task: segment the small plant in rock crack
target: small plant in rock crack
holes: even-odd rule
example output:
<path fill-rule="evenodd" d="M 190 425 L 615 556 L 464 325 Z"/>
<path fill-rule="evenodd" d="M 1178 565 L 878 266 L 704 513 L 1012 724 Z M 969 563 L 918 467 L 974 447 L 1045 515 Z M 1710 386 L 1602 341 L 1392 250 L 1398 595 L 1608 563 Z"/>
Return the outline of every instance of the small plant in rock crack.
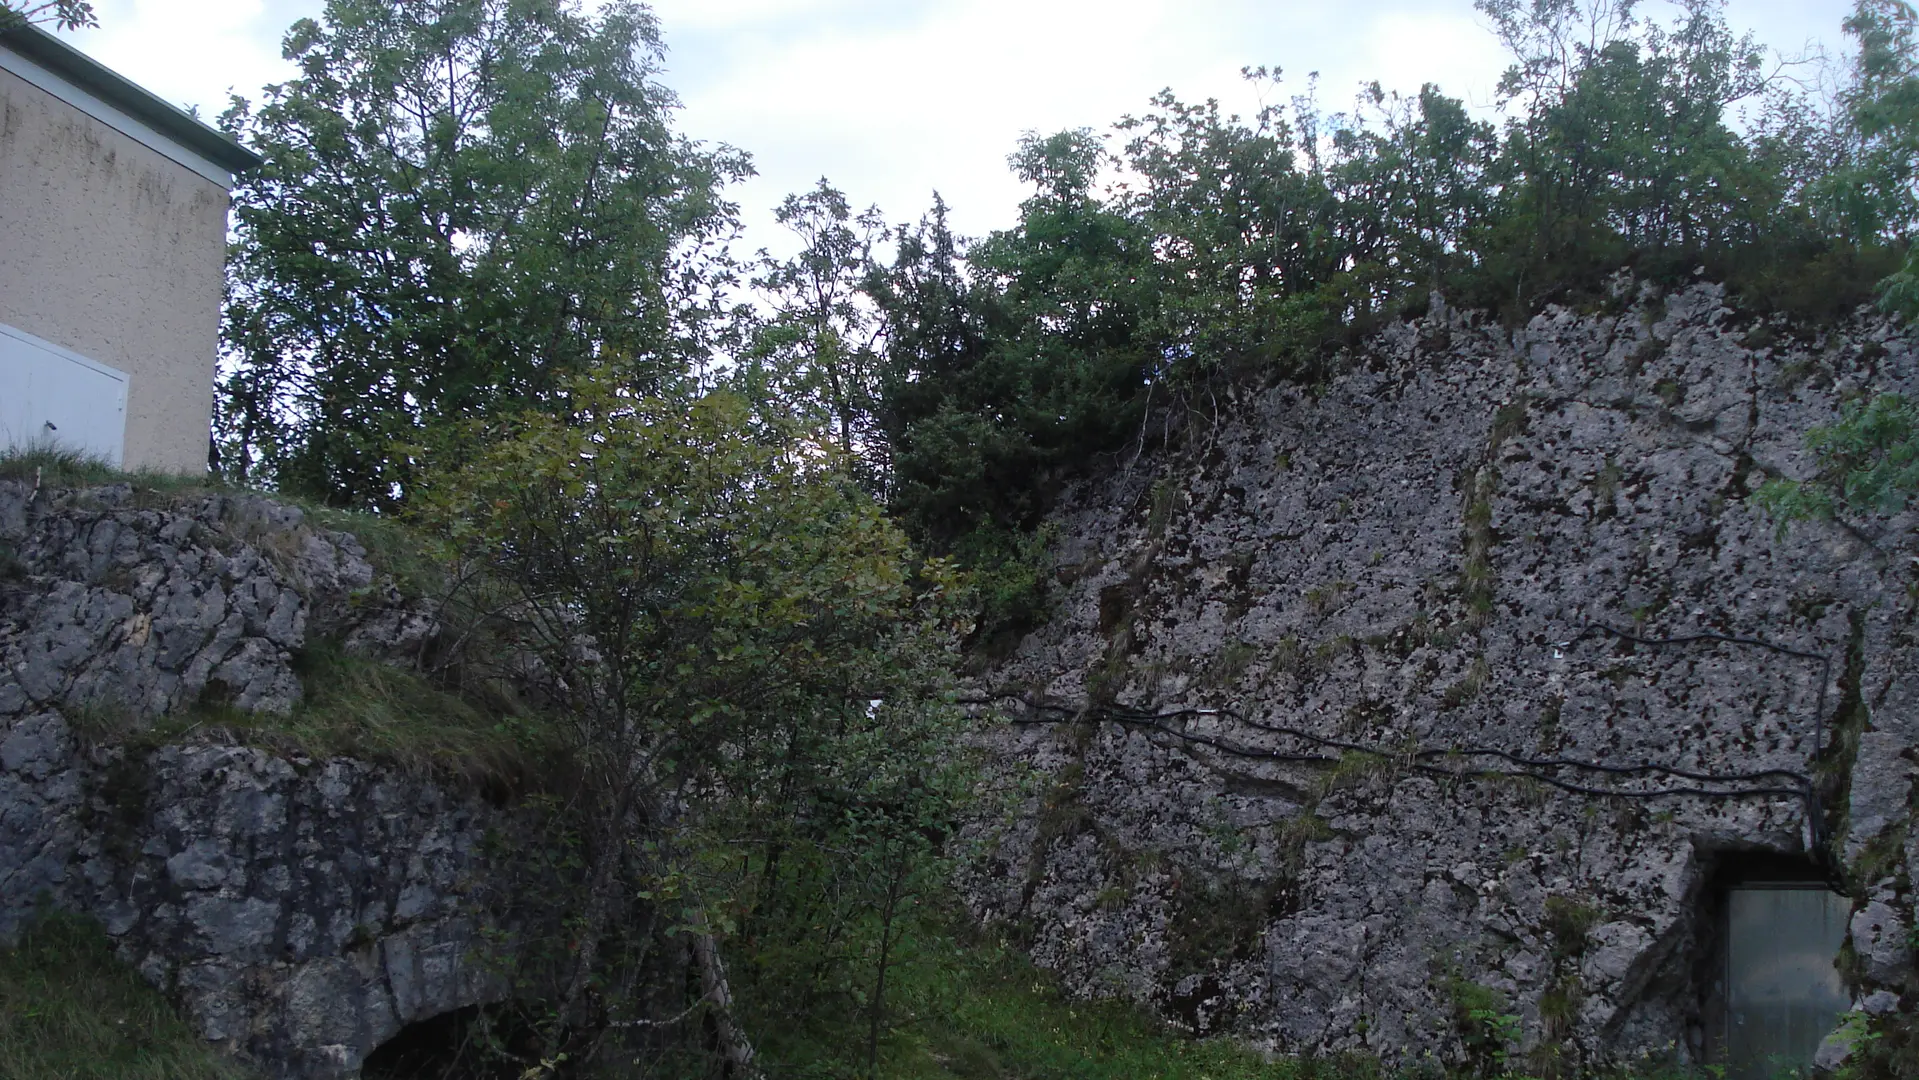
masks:
<path fill-rule="evenodd" d="M 0 582 L 8 581 L 23 580 L 28 576 L 28 567 L 18 556 L 12 544 L 0 541 Z"/>
<path fill-rule="evenodd" d="M 1551 939 L 1553 959 L 1562 961 L 1575 959 L 1586 951 L 1591 930 L 1603 920 L 1603 914 L 1597 907 L 1562 896 L 1548 896 L 1544 905 L 1543 927 Z"/>
<path fill-rule="evenodd" d="M 1454 974 L 1443 979 L 1439 986 L 1452 1008 L 1454 1027 L 1466 1056 L 1467 1072 L 1480 1077 L 1502 1077 L 1510 1074 L 1508 1063 L 1515 1054 L 1522 1033 L 1520 1016 L 1508 1011 L 1509 1003 L 1505 995 L 1496 989 L 1477 983 Z"/>
<path fill-rule="evenodd" d="M 1517 1015 L 1489 1008 L 1472 1009 L 1468 1015 L 1475 1029 L 1474 1033 L 1468 1036 L 1469 1051 L 1492 1064 L 1492 1075 L 1504 1077 L 1513 1075 L 1508 1066 L 1521 1037 L 1521 1018 Z"/>

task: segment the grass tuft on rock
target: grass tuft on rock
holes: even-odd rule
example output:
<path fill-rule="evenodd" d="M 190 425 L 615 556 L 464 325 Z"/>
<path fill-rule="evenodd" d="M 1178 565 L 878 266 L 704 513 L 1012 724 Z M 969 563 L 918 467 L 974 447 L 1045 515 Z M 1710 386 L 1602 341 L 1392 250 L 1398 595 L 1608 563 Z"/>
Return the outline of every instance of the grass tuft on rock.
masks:
<path fill-rule="evenodd" d="M 157 491 L 204 490 L 218 487 L 217 481 L 205 474 L 185 475 L 146 470 L 127 472 L 118 469 L 99 458 L 80 451 L 55 447 L 0 448 L 0 481 L 15 481 L 53 488 L 72 488 L 124 483 L 137 489 Z"/>
<path fill-rule="evenodd" d="M 487 708 L 438 685 L 417 671 L 347 652 L 333 641 L 312 642 L 295 659 L 305 696 L 290 715 L 282 717 L 223 708 L 202 708 L 189 722 L 225 729 L 245 741 L 320 758 L 350 756 L 482 784 L 521 788 L 529 784 L 551 756 L 550 730 L 535 717 Z"/>
<path fill-rule="evenodd" d="M 344 651 L 337 642 L 318 640 L 294 657 L 304 696 L 287 716 L 250 712 L 210 701 L 142 727 L 119 710 L 73 709 L 65 715 L 82 737 L 95 742 L 148 748 L 199 740 L 226 741 L 263 748 L 275 753 L 320 759 L 351 757 L 504 794 L 539 789 L 551 779 L 557 758 L 556 734 L 548 721 L 503 702 L 481 703 L 439 685 L 420 672 Z"/>
<path fill-rule="evenodd" d="M 105 934 L 93 923 L 64 914 L 47 914 L 26 927 L 14 949 L 0 949 L 0 1075 L 10 1080 L 243 1080 L 253 1075 L 196 1035 L 159 992 L 114 956 Z"/>

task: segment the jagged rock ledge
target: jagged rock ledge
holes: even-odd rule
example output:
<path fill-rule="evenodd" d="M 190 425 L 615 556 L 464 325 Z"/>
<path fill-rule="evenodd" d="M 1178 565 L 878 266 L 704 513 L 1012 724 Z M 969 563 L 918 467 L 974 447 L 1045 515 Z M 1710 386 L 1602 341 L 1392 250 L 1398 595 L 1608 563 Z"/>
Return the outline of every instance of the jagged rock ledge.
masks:
<path fill-rule="evenodd" d="M 298 509 L 255 495 L 144 493 L 122 485 L 63 491 L 0 482 L 0 941 L 11 937 L 41 903 L 92 915 L 148 980 L 174 997 L 205 1036 L 245 1055 L 271 1075 L 303 1080 L 355 1076 L 365 1055 L 408 1023 L 501 996 L 499 933 L 485 896 L 495 880 L 488 836 L 513 825 L 511 811 L 415 772 L 349 759 L 322 760 L 190 736 L 167 742 L 138 737 L 149 723 L 208 702 L 248 712 L 286 714 L 301 697 L 294 656 L 320 636 L 373 658 L 404 656 L 432 633 L 433 613 L 381 578 L 353 536 L 316 526 Z M 73 721 L 105 719 L 124 738 L 82 738 Z"/>

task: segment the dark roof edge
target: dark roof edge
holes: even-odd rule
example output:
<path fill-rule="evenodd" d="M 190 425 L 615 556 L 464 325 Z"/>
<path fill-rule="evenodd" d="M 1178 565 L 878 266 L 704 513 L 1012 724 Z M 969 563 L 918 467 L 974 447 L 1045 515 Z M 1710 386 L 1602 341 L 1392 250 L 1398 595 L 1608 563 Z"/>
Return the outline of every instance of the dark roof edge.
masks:
<path fill-rule="evenodd" d="M 15 52 L 86 91 L 224 169 L 237 173 L 260 166 L 262 159 L 226 135 L 162 99 L 46 31 L 30 24 L 0 30 L 0 46 Z"/>

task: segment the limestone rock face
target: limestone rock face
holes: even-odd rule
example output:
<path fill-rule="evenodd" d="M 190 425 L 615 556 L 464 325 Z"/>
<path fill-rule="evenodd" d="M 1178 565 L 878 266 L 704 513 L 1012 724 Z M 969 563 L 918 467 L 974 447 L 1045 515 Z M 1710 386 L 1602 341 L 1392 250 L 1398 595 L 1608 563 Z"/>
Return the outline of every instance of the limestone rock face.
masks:
<path fill-rule="evenodd" d="M 388 656 L 420 643 L 431 631 L 431 610 L 405 601 L 388 584 L 378 589 L 364 549 L 352 535 L 312 526 L 301 510 L 257 495 L 206 495 L 145 505 L 127 485 L 50 492 L 21 482 L 0 482 L 0 549 L 7 559 L 0 577 L 0 720 L 50 708 L 111 711 L 135 717 L 154 717 L 211 699 L 247 711 L 287 713 L 299 699 L 300 686 L 289 659 L 311 634 L 341 638 L 350 649 Z"/>
<path fill-rule="evenodd" d="M 318 634 L 375 657 L 404 654 L 432 633 L 432 611 L 379 584 L 360 544 L 347 534 L 312 528 L 300 511 L 256 496 L 207 496 L 142 507 L 126 487 L 54 492 L 0 483 L 0 743 L 0 941 L 44 903 L 92 915 L 148 980 L 174 997 L 205 1036 L 246 1054 L 271 1075 L 305 1080 L 355 1076 L 365 1055 L 407 1023 L 501 996 L 483 890 L 497 883 L 485 845 L 489 833 L 510 824 L 510 813 L 420 776 L 352 760 L 317 761 L 206 741 L 154 747 L 78 738 L 69 717 L 112 715 L 121 730 L 207 700 L 255 712 L 286 712 L 300 700 L 292 654 Z"/>
<path fill-rule="evenodd" d="M 1662 295 L 1623 287 L 1611 314 L 1551 310 L 1513 331 L 1452 312 L 1389 328 L 1315 393 L 1289 386 L 1224 398 L 1186 433 L 1181 449 L 1071 490 L 1059 508 L 1054 617 L 978 680 L 972 692 L 1009 720 L 986 737 L 1004 772 L 1027 783 L 1018 813 L 981 823 L 963 888 L 978 916 L 1019 928 L 1034 958 L 1081 993 L 1136 998 L 1197 1032 L 1233 1030 L 1281 1049 L 1465 1055 L 1488 1042 L 1475 1011 L 1518 1018 L 1518 1049 L 1601 1061 L 1657 1054 L 1697 1061 L 1709 1039 L 1715 887 L 1743 862 L 1819 851 L 1855 895 L 1851 942 L 1857 992 L 1919 1001 L 1912 962 L 1915 750 L 1919 745 L 1912 519 L 1796 525 L 1782 537 L 1752 496 L 1769 477 L 1809 474 L 1803 434 L 1860 393 L 1919 390 L 1913 341 L 1868 318 L 1806 338 L 1733 312 L 1715 286 Z"/>

